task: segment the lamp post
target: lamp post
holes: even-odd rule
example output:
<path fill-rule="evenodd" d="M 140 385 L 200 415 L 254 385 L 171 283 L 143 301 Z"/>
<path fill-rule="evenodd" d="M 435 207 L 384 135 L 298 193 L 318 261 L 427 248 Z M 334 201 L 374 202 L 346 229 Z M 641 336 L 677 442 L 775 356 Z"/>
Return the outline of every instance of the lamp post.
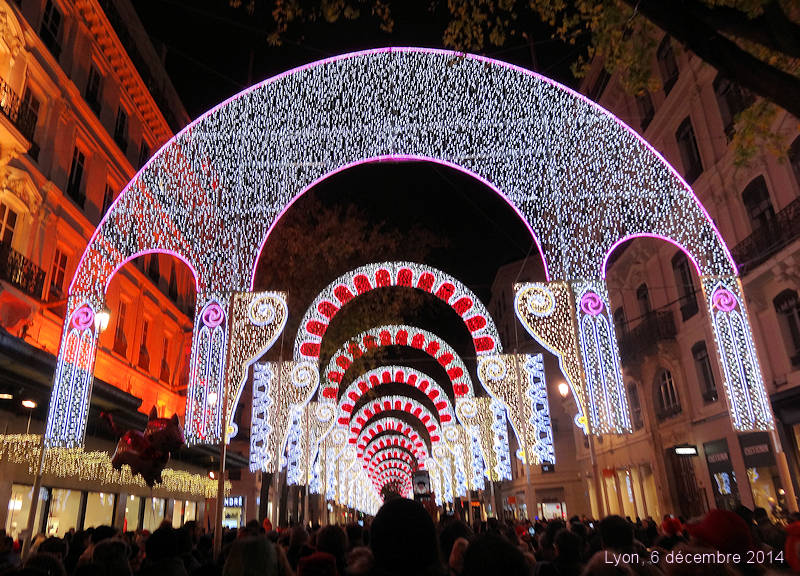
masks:
<path fill-rule="evenodd" d="M 30 426 L 33 408 L 34 410 L 37 406 L 37 404 L 34 400 L 26 399 L 21 402 L 21 405 L 27 409 L 29 413 L 27 423 L 26 431 L 26 435 L 28 435 L 30 431 Z"/>

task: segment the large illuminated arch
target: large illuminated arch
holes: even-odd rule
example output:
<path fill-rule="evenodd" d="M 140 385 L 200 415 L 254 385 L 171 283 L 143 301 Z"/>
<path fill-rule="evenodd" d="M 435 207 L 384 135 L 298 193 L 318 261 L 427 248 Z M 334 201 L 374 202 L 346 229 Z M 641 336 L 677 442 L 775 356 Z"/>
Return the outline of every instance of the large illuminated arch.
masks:
<path fill-rule="evenodd" d="M 423 463 L 429 457 L 427 449 L 423 443 L 418 444 L 409 438 L 406 433 L 396 431 L 393 433 L 387 433 L 368 440 L 366 444 L 360 453 L 362 458 L 367 462 L 379 451 L 386 448 L 396 446 L 404 449 L 414 455 L 419 463 Z"/>
<path fill-rule="evenodd" d="M 279 217 L 303 192 L 336 172 L 365 162 L 423 160 L 450 166 L 474 176 L 504 198 L 527 224 L 543 258 L 547 279 L 566 284 L 569 323 L 560 326 L 575 335 L 564 354 L 578 354 L 581 359 L 576 383 L 604 409 L 588 410 L 587 427 L 593 434 L 631 431 L 602 267 L 605 256 L 619 239 L 642 233 L 665 238 L 685 248 L 699 268 L 735 429 L 739 431 L 774 429 L 735 264 L 712 221 L 687 184 L 667 162 L 634 131 L 588 99 L 533 72 L 485 57 L 419 48 L 388 48 L 338 56 L 289 71 L 240 93 L 202 116 L 164 145 L 124 189 L 96 229 L 78 265 L 70 289 L 47 426 L 46 446 L 77 446 L 83 444 L 97 343 L 92 317 L 103 307 L 108 278 L 124 260 L 149 250 L 167 251 L 184 260 L 198 273 L 196 329 L 209 302 L 228 306 L 231 293 L 250 291 L 261 251 Z M 536 338 L 549 345 L 548 332 L 526 309 L 517 309 Z M 206 379 L 191 377 L 186 403 L 194 403 Z M 206 438 L 221 438 L 221 431 L 212 429 Z M 199 358 L 191 357 L 193 374 Z M 205 421 L 219 422 L 213 413 Z"/>
<path fill-rule="evenodd" d="M 409 424 L 393 416 L 383 416 L 372 421 L 360 432 L 353 443 L 357 450 L 357 456 L 363 458 L 367 461 L 372 458 L 377 451 L 386 447 L 397 445 L 411 452 L 419 462 L 424 462 L 429 453 L 429 447 L 422 436 Z M 407 443 L 400 440 L 396 435 L 400 435 L 408 441 Z M 386 441 L 381 443 L 382 438 Z M 412 451 L 409 446 L 413 447 Z"/>
<path fill-rule="evenodd" d="M 426 429 L 432 444 L 442 440 L 442 428 L 434 415 L 426 406 L 414 399 L 409 397 L 393 395 L 385 395 L 368 402 L 352 415 L 350 421 L 351 443 L 356 442 L 366 424 L 384 412 L 402 412 L 419 421 L 420 425 Z"/>
<path fill-rule="evenodd" d="M 412 454 L 401 448 L 397 447 L 392 447 L 379 450 L 370 458 L 369 465 L 373 466 L 377 465 L 386 460 L 395 459 L 399 459 L 404 461 L 408 464 L 413 466 L 417 464 L 417 460 Z"/>
<path fill-rule="evenodd" d="M 396 383 L 405 384 L 418 390 L 427 396 L 434 405 L 438 413 L 439 421 L 442 425 L 454 422 L 455 414 L 452 403 L 444 390 L 433 378 L 418 370 L 405 366 L 384 366 L 370 370 L 353 380 L 351 384 L 346 388 L 339 401 L 337 422 L 341 425 L 348 425 L 352 411 L 361 398 L 370 390 L 386 384 Z"/>
<path fill-rule="evenodd" d="M 426 353 L 435 359 L 444 369 L 451 380 L 455 397 L 470 397 L 474 395 L 474 385 L 465 364 L 453 348 L 443 340 L 429 331 L 406 325 L 385 325 L 362 332 L 345 343 L 333 354 L 323 376 L 321 386 L 321 395 L 323 399 L 335 400 L 338 396 L 339 386 L 346 372 L 356 359 L 376 348 L 390 346 L 401 346 L 414 348 Z"/>
<path fill-rule="evenodd" d="M 463 320 L 471 335 L 476 354 L 481 355 L 502 353 L 502 345 L 494 322 L 482 303 L 472 291 L 456 279 L 444 272 L 426 265 L 409 262 L 382 262 L 362 266 L 336 279 L 317 296 L 303 316 L 295 343 L 294 360 L 305 360 L 318 361 L 321 341 L 330 323 L 341 308 L 358 296 L 378 288 L 397 287 L 414 288 L 434 295 L 453 309 Z"/>

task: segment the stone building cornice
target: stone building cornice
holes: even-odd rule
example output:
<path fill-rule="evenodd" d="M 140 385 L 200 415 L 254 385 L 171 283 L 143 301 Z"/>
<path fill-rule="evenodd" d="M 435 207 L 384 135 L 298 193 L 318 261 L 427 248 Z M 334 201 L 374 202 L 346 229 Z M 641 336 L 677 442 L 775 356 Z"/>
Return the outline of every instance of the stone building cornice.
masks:
<path fill-rule="evenodd" d="M 137 69 L 121 42 L 105 13 L 96 0 L 76 0 L 75 5 L 76 10 L 82 18 L 91 34 L 120 81 L 124 91 L 132 100 L 145 124 L 155 139 L 154 147 L 158 148 L 172 137 L 173 133 L 168 123 Z"/>

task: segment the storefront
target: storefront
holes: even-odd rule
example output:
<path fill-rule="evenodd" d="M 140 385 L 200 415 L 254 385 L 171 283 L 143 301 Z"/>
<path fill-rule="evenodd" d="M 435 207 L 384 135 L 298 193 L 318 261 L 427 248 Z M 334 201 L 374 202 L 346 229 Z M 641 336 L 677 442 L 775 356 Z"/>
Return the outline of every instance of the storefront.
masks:
<path fill-rule="evenodd" d="M 230 529 L 237 529 L 240 527 L 244 526 L 245 516 L 245 498 L 240 495 L 236 496 L 229 496 L 224 498 L 223 518 L 222 525 Z"/>
<path fill-rule="evenodd" d="M 753 496 L 754 506 L 765 508 L 771 516 L 779 501 L 779 494 L 782 498 L 782 493 L 778 470 L 770 444 L 769 434 L 765 432 L 757 432 L 755 433 L 743 434 L 739 436 L 747 477 Z"/>
<path fill-rule="evenodd" d="M 725 510 L 734 510 L 741 502 L 740 496 L 732 463 L 730 457 L 727 440 L 723 439 L 705 443 L 703 447 L 710 476 L 716 507 Z"/>
<path fill-rule="evenodd" d="M 77 530 L 104 525 L 113 525 L 117 504 L 125 506 L 121 529 L 126 532 L 144 529 L 151 531 L 156 530 L 164 519 L 167 499 L 132 495 L 124 495 L 108 492 L 82 491 L 75 489 L 42 487 L 34 525 L 36 533 L 43 532 L 50 536 L 62 537 L 72 529 Z M 33 486 L 13 483 L 5 525 L 6 533 L 16 539 L 26 526 L 32 498 Z M 190 520 L 197 520 L 198 502 L 190 500 L 177 500 L 173 502 L 172 523 L 177 527 Z"/>

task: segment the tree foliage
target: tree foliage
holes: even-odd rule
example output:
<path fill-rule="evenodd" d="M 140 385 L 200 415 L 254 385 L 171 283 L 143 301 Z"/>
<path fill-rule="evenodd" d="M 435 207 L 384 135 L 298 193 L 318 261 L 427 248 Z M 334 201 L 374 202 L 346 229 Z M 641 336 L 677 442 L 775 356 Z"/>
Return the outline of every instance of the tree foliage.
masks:
<path fill-rule="evenodd" d="M 532 41 L 531 29 L 535 23 L 544 22 L 550 26 L 552 37 L 580 47 L 573 61 L 573 73 L 579 77 L 584 75 L 595 57 L 600 57 L 609 73 L 616 73 L 624 88 L 632 94 L 656 90 L 662 84 L 653 64 L 660 29 L 740 86 L 800 118 L 800 3 L 796 0 L 419 0 L 421 10 L 432 12 L 445 8 L 448 16 L 441 39 L 445 46 L 461 51 L 480 52 L 522 41 Z M 230 0 L 233 5 L 244 5 L 250 10 L 270 9 L 276 24 L 269 37 L 272 43 L 280 44 L 294 26 L 317 21 L 332 22 L 370 17 L 385 32 L 391 32 L 395 24 L 390 0 Z M 762 103 L 740 117 L 735 144 L 737 162 L 744 162 L 761 146 L 779 148 L 772 126 L 766 120 L 777 115 L 773 107 Z"/>
<path fill-rule="evenodd" d="M 356 204 L 327 204 L 311 193 L 299 200 L 281 219 L 270 235 L 257 267 L 255 287 L 287 291 L 289 314 L 285 334 L 294 335 L 307 308 L 332 279 L 366 263 L 400 259 L 424 262 L 432 250 L 446 247 L 446 239 L 416 225 L 403 231 L 374 220 Z M 362 331 L 387 322 L 403 322 L 409 314 L 417 313 L 424 304 L 415 290 L 376 290 L 344 307 L 334 320 L 326 334 L 322 356 L 327 356 L 347 338 Z M 292 339 L 284 343 L 283 358 L 291 355 Z M 271 349 L 271 354 L 281 354 L 280 344 Z"/>

